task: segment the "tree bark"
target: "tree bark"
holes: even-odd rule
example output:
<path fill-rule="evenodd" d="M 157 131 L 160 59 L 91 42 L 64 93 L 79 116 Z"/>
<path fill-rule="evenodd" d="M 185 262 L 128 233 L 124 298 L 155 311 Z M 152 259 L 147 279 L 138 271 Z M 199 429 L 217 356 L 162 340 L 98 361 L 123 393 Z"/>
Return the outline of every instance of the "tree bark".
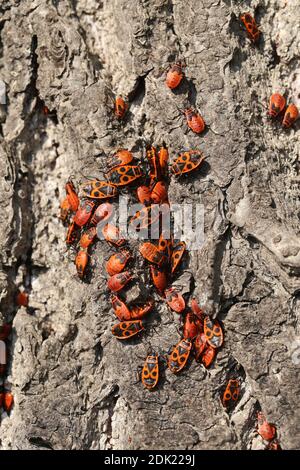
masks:
<path fill-rule="evenodd" d="M 0 77 L 6 87 L 6 103 L 1 105 L 0 167 L 1 171 L 0 253 L 1 322 L 14 321 L 9 344 L 8 380 L 16 401 L 10 417 L 2 413 L 0 436 L 2 449 L 259 449 L 265 446 L 255 432 L 256 413 L 260 408 L 276 426 L 283 449 L 299 449 L 299 366 L 300 362 L 299 303 L 300 282 L 299 197 L 299 122 L 285 132 L 279 123 L 268 121 L 265 108 L 272 92 L 285 93 L 289 102 L 299 103 L 299 1 L 265 0 L 239 3 L 228 0 L 22 0 L 3 0 L 0 7 Z M 83 175 L 101 176 L 108 153 L 119 147 L 133 149 L 141 160 L 146 141 L 159 145 L 164 139 L 173 158 L 182 150 L 200 148 L 207 158 L 206 168 L 197 177 L 171 180 L 169 195 L 172 203 L 202 203 L 205 211 L 205 240 L 201 250 L 191 251 L 177 282 L 184 283 L 191 272 L 195 283 L 187 288 L 211 314 L 223 322 L 226 342 L 209 372 L 194 362 L 178 377 L 166 372 L 157 391 L 151 394 L 136 382 L 136 370 L 149 346 L 164 353 L 179 340 L 179 320 L 157 296 L 153 322 L 144 338 L 124 345 L 111 336 L 111 325 L 115 322 L 106 288 L 104 262 L 113 251 L 101 240 L 91 250 L 91 275 L 85 283 L 77 279 L 73 251 L 65 249 L 65 229 L 58 218 L 60 200 L 64 197 L 64 184 L 71 174 L 78 184 Z M 222 388 L 233 374 L 241 379 L 241 399 L 231 413 L 227 413 L 219 399 Z M 202 137 L 187 131 L 180 110 L 190 106 L 200 110 L 210 128 Z M 186 80 L 174 94 L 164 84 L 166 67 L 178 59 L 186 60 Z M 249 10 L 256 18 L 262 32 L 259 45 L 253 46 L 240 23 L 239 14 Z M 129 96 L 130 110 L 124 124 L 117 123 L 112 114 L 111 93 Z M 30 309 L 16 307 L 15 296 L 19 286 L 30 287 Z M 136 251 L 135 274 L 146 269 Z M 49 107 L 50 115 L 43 115 L 43 105 Z M 147 275 L 142 277 L 148 289 Z"/>

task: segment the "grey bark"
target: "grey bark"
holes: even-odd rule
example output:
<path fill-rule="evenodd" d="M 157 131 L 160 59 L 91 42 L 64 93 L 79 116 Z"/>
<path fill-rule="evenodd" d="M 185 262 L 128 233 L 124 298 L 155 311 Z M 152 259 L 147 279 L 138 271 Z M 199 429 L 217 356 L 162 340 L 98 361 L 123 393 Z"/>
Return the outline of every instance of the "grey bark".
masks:
<path fill-rule="evenodd" d="M 283 449 L 299 449 L 299 406 L 299 281 L 300 257 L 299 222 L 299 124 L 287 131 L 267 120 L 265 106 L 272 91 L 286 92 L 289 99 L 299 105 L 299 14 L 299 1 L 262 0 L 237 4 L 228 0 L 150 0 L 33 0 L 3 0 L 0 7 L 0 73 L 7 90 L 7 105 L 1 105 L 1 167 L 0 253 L 1 321 L 13 321 L 8 376 L 16 402 L 10 418 L 3 413 L 0 429 L 1 449 L 262 449 L 262 440 L 255 435 L 255 413 L 260 407 L 276 426 Z M 107 244 L 99 241 L 91 253 L 92 275 L 88 283 L 81 282 L 75 275 L 74 252 L 65 250 L 65 230 L 57 216 L 67 178 L 73 174 L 78 182 L 82 174 L 98 176 L 105 162 L 103 153 L 119 147 L 134 149 L 140 157 L 144 140 L 158 144 L 165 139 L 173 158 L 180 150 L 200 147 L 208 157 L 209 167 L 200 177 L 170 182 L 171 202 L 203 202 L 205 209 L 205 243 L 201 250 L 191 253 L 187 269 L 195 278 L 194 294 L 209 312 L 223 321 L 226 341 L 212 369 L 208 372 L 194 362 L 178 378 L 168 373 L 156 393 L 148 393 L 136 380 L 136 369 L 149 344 L 164 351 L 178 341 L 178 322 L 157 298 L 154 325 L 142 340 L 123 345 L 110 336 L 110 328 L 114 320 L 106 292 L 103 262 L 108 256 Z M 232 414 L 226 413 L 220 401 L 220 390 L 234 369 L 242 379 L 242 397 Z M 211 128 L 203 137 L 187 132 L 178 110 L 188 103 L 199 108 Z M 165 67 L 179 57 L 185 59 L 187 80 L 175 94 L 164 86 Z M 123 126 L 116 123 L 112 116 L 109 89 L 131 98 L 130 116 Z M 258 48 L 252 46 L 239 22 L 238 15 L 247 10 L 255 13 L 263 35 Z M 13 299 L 18 287 L 26 282 L 31 286 L 29 314 L 23 306 L 17 310 Z M 45 118 L 41 112 L 42 102 L 58 116 Z"/>

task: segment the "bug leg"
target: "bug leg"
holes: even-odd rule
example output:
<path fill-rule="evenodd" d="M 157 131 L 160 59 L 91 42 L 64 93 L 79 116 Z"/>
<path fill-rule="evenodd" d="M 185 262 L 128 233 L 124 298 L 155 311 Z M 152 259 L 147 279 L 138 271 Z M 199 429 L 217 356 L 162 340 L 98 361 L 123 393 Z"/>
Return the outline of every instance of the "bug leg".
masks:
<path fill-rule="evenodd" d="M 137 380 L 132 383 L 135 385 L 136 385 L 141 382 L 141 376 L 142 366 L 138 366 L 135 372 L 135 375 Z"/>
<path fill-rule="evenodd" d="M 140 356 L 137 354 L 136 353 L 136 357 L 142 361 L 146 360 L 145 359 L 145 356 Z M 140 368 L 141 368 L 141 366 L 137 366 Z"/>
<path fill-rule="evenodd" d="M 160 354 L 159 359 L 160 363 L 163 364 L 164 367 L 167 367 L 167 355 L 165 354 Z"/>

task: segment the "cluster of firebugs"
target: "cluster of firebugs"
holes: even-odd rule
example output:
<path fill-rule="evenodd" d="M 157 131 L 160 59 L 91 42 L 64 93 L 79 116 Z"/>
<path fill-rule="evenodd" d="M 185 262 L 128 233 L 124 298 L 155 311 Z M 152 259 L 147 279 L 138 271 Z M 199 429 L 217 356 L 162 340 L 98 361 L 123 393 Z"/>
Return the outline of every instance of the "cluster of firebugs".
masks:
<path fill-rule="evenodd" d="M 6 341 L 10 333 L 11 329 L 11 325 L 7 323 L 8 324 L 3 324 L 0 328 L 0 376 L 1 382 L 4 377 L 6 372 L 7 358 L 7 346 Z M 3 384 L 0 387 L 0 410 L 3 408 L 8 414 L 13 406 L 13 396 L 11 392 L 5 388 Z"/>
<path fill-rule="evenodd" d="M 280 93 L 275 93 L 270 97 L 269 108 L 268 114 L 270 118 L 282 117 L 282 126 L 285 128 L 290 128 L 295 122 L 299 116 L 299 110 L 295 104 L 291 103 L 286 107 L 286 100 Z M 253 44 L 257 44 L 261 34 L 255 20 L 250 13 L 244 13 L 240 17 L 247 31 L 249 37 L 253 43 Z"/>
<path fill-rule="evenodd" d="M 4 323 L 0 328 L 0 378 L 1 382 L 0 389 L 0 410 L 3 408 L 9 415 L 14 403 L 14 399 L 13 395 L 10 390 L 7 389 L 4 383 L 5 381 L 5 376 L 7 371 L 8 353 L 7 343 L 12 327 L 11 323 Z M 25 292 L 19 291 L 16 296 L 16 304 L 18 307 L 22 306 L 27 307 L 28 303 L 29 295 Z"/>
<path fill-rule="evenodd" d="M 126 340 L 141 333 L 145 329 L 143 319 L 153 309 L 154 301 L 150 299 L 142 305 L 128 307 L 122 299 L 122 291 L 133 277 L 127 265 L 132 256 L 119 229 L 109 222 L 113 212 L 113 207 L 109 200 L 117 196 L 121 189 L 135 185 L 135 194 L 143 208 L 132 217 L 130 222 L 140 229 L 148 228 L 160 218 L 156 205 L 168 207 L 168 168 L 169 153 L 165 143 L 158 149 L 153 146 L 146 147 L 146 157 L 149 167 L 149 174 L 145 176 L 129 150 L 119 149 L 108 160 L 105 180 L 91 179 L 80 184 L 80 200 L 72 180 L 66 183 L 66 197 L 61 203 L 61 219 L 69 224 L 65 243 L 69 245 L 77 244 L 78 250 L 75 260 L 78 276 L 82 279 L 85 275 L 89 257 L 88 250 L 97 237 L 99 229 L 106 241 L 119 250 L 109 258 L 106 264 L 106 270 L 109 276 L 107 286 L 111 293 L 112 307 L 119 322 L 112 327 L 112 335 L 121 340 Z M 175 287 L 169 286 L 170 279 L 177 271 L 186 249 L 185 242 L 167 239 L 162 232 L 157 243 L 143 242 L 139 247 L 139 252 L 150 264 L 150 275 L 154 286 L 171 310 L 183 317 L 182 338 L 171 350 L 164 359 L 170 371 L 175 374 L 179 373 L 186 365 L 191 355 L 206 368 L 210 367 L 223 343 L 223 333 L 221 325 L 204 313 L 193 297 L 188 308 L 183 296 Z M 199 169 L 205 158 L 200 150 L 190 150 L 180 154 L 171 165 L 171 172 L 177 178 Z M 160 368 L 160 356 L 152 352 L 146 358 L 141 373 L 141 381 L 146 389 L 153 390 L 159 382 Z M 276 427 L 268 422 L 261 411 L 257 415 L 257 432 L 267 443 L 267 449 L 278 450 L 280 446 L 276 437 Z M 224 387 L 221 399 L 223 406 L 229 409 L 236 404 L 240 394 L 240 380 L 232 377 Z M 189 108 L 184 111 L 187 124 L 190 130 L 200 135 L 207 128 L 204 119 L 196 110 Z M 184 65 L 179 62 L 171 66 L 166 76 L 165 85 L 173 91 L 180 85 L 184 77 Z M 285 109 L 285 99 L 277 93 L 271 96 L 268 114 L 274 119 Z M 244 13 L 241 18 L 253 43 L 258 41 L 260 33 L 254 19 L 249 13 Z M 290 127 L 299 115 L 295 105 L 291 104 L 286 109 L 283 119 L 283 127 Z M 114 113 L 117 119 L 122 120 L 128 109 L 128 103 L 119 95 L 115 101 Z M 142 177 L 147 184 L 136 187 Z"/>

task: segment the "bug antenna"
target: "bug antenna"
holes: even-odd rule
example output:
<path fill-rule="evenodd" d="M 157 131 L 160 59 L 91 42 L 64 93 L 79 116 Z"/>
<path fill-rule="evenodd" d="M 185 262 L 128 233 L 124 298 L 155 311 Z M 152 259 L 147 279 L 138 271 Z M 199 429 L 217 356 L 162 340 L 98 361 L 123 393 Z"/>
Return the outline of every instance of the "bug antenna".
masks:
<path fill-rule="evenodd" d="M 80 171 L 77 172 L 84 178 L 90 180 L 95 179 L 92 177 L 90 177 L 84 174 Z"/>
<path fill-rule="evenodd" d="M 69 176 L 68 181 L 73 181 L 71 180 L 75 179 L 75 176 L 73 173 Z"/>
<path fill-rule="evenodd" d="M 113 90 L 107 85 L 106 84 L 104 85 L 107 90 L 114 95 L 115 94 Z"/>
<path fill-rule="evenodd" d="M 177 324 L 175 327 L 176 330 L 179 336 L 182 337 L 182 332 L 178 329 L 181 328 L 181 330 L 183 325 L 181 323 L 180 328 Z"/>
<path fill-rule="evenodd" d="M 164 366 L 167 366 L 168 359 L 167 357 L 167 353 L 161 353 L 161 351 L 158 352 L 160 353 L 159 358 L 162 364 L 163 362 Z"/>
<path fill-rule="evenodd" d="M 218 135 L 224 137 L 224 134 L 218 133 L 213 130 L 211 126 L 206 126 L 216 135 Z"/>
<path fill-rule="evenodd" d="M 152 327 L 156 334 L 159 335 L 159 334 L 155 327 L 152 325 Z"/>
<path fill-rule="evenodd" d="M 182 66 L 180 67 L 185 68 L 187 67 L 186 60 L 187 59 L 180 57 L 182 56 L 179 56 L 177 62 Z"/>
<path fill-rule="evenodd" d="M 184 110 L 178 107 L 179 106 L 175 103 L 174 102 L 175 106 L 180 113 L 184 114 Z"/>
<path fill-rule="evenodd" d="M 256 101 L 256 105 L 261 108 L 261 110 L 263 109 L 264 111 L 268 111 L 268 105 L 267 105 L 264 103 L 258 100 Z"/>
<path fill-rule="evenodd" d="M 146 341 L 146 346 L 144 343 L 145 354 L 148 355 L 151 353 L 152 349 L 151 343 L 148 341 Z M 147 346 L 147 350 L 146 348 Z"/>

